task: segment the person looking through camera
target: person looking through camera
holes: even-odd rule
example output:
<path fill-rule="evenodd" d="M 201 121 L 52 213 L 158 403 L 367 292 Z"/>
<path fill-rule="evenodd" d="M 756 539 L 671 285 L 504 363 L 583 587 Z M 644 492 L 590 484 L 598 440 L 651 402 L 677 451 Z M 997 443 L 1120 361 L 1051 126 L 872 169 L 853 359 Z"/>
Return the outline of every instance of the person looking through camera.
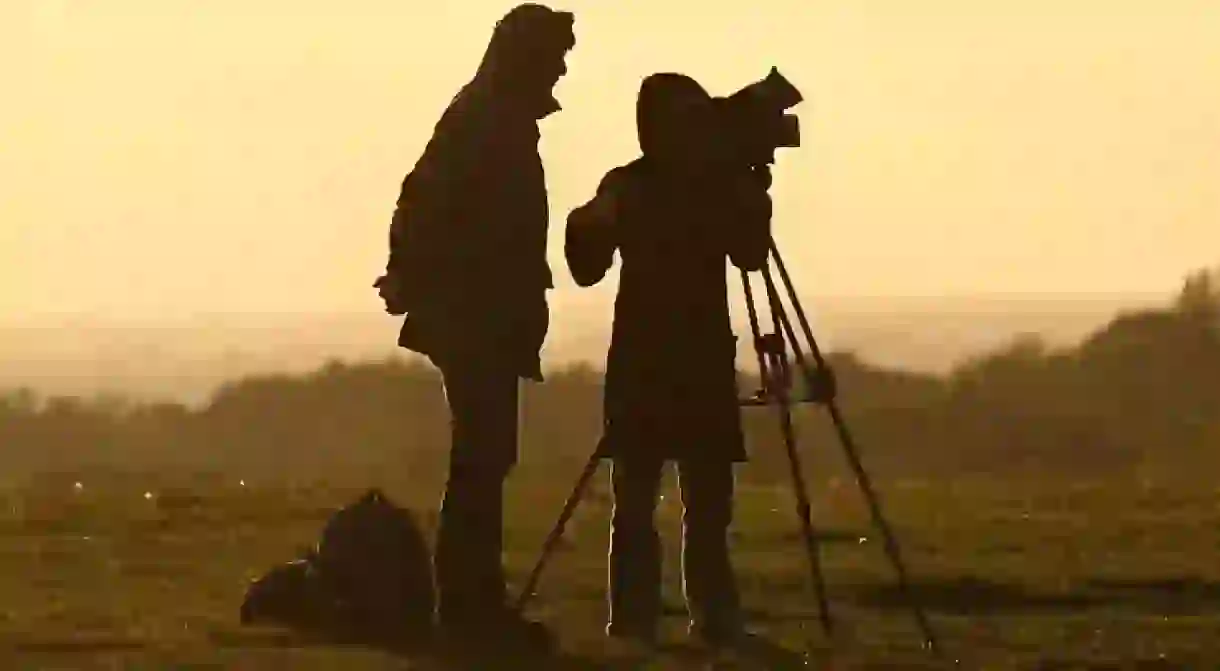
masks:
<path fill-rule="evenodd" d="M 592 199 L 569 214 L 565 235 L 565 258 L 576 283 L 585 288 L 601 282 L 618 253 L 622 262 L 604 390 L 604 431 L 599 451 L 612 461 L 613 515 L 610 547 L 608 636 L 648 646 L 655 643 L 661 612 L 661 556 L 654 516 L 664 465 L 676 461 L 684 508 L 682 566 L 684 592 L 691 610 L 690 634 L 713 646 L 732 645 L 743 633 L 737 585 L 729 555 L 728 532 L 732 517 L 735 464 L 746 459 L 739 409 L 735 362 L 736 339 L 731 328 L 727 294 L 726 260 L 742 270 L 755 271 L 765 266 L 770 248 L 771 205 L 768 172 L 735 160 L 722 136 L 722 118 L 712 97 L 691 77 L 674 73 L 657 73 L 642 81 L 635 114 L 642 157 L 606 173 Z"/>

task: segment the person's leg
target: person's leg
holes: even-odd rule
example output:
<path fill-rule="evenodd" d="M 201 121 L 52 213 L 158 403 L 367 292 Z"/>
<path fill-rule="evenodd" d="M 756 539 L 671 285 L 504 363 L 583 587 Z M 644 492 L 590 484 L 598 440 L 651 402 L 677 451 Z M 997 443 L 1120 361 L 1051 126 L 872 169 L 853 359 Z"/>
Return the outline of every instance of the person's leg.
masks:
<path fill-rule="evenodd" d="M 505 605 L 506 591 L 502 560 L 504 482 L 515 461 L 517 444 L 518 379 L 515 375 L 473 366 L 451 366 L 443 369 L 445 391 L 451 413 L 452 439 L 448 480 L 440 514 L 435 554 L 439 618 L 443 626 L 467 626 L 500 615 Z"/>
<path fill-rule="evenodd" d="M 742 631 L 739 595 L 728 546 L 728 536 L 733 512 L 734 464 L 726 460 L 708 459 L 686 461 L 679 464 L 679 479 L 684 508 L 683 533 L 683 588 L 691 614 L 691 633 L 711 644 L 731 643 Z"/>
<path fill-rule="evenodd" d="M 609 620 L 606 632 L 611 636 L 633 638 L 649 641 L 655 639 L 661 614 L 661 546 L 654 519 L 663 465 L 661 460 L 618 458 L 612 463 L 612 482 L 614 499 L 609 557 Z"/>

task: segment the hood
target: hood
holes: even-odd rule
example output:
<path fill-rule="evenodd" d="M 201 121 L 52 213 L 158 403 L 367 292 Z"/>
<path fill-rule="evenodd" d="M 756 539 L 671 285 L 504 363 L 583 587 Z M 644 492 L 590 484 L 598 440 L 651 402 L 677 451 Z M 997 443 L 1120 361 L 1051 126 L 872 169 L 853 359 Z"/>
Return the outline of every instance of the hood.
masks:
<path fill-rule="evenodd" d="M 516 6 L 497 22 L 471 87 L 498 100 L 521 106 L 539 119 L 561 109 L 551 92 L 562 71 L 564 56 L 575 45 L 573 13 L 554 10 L 539 4 L 528 3 Z"/>
<path fill-rule="evenodd" d="M 696 99 L 710 99 L 710 94 L 690 76 L 667 72 L 650 75 L 643 80 L 637 99 L 636 110 L 636 121 L 637 135 L 641 151 L 645 156 L 658 154 L 666 149 L 663 138 L 681 128 L 688 118 L 680 111 L 681 102 Z"/>

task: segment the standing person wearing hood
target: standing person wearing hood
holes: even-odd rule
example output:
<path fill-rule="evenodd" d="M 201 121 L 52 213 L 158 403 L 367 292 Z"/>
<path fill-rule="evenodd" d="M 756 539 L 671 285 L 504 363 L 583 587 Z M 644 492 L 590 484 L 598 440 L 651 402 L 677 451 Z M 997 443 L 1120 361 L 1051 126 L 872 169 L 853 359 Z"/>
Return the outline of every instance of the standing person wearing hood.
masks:
<path fill-rule="evenodd" d="M 691 633 L 714 648 L 744 642 L 738 593 L 729 554 L 728 533 L 733 509 L 734 463 L 746 460 L 736 387 L 735 346 L 727 300 L 726 261 L 748 272 L 763 268 L 769 251 L 771 208 L 768 174 L 728 160 L 713 100 L 696 81 L 681 74 L 661 73 L 643 80 L 637 104 L 637 130 L 643 157 L 607 173 L 592 200 L 568 215 L 564 255 L 578 285 L 591 287 L 604 277 L 618 252 L 622 262 L 604 390 L 605 429 L 599 452 L 612 460 L 613 512 L 609 569 L 609 636 L 632 647 L 654 644 L 661 615 L 661 549 L 653 518 L 665 461 L 676 461 L 684 509 L 682 565 L 684 591 L 691 611 Z"/>
<path fill-rule="evenodd" d="M 550 323 L 546 294 L 553 284 L 546 256 L 549 205 L 539 149 L 539 121 L 560 109 L 551 91 L 566 71 L 565 56 L 574 45 L 573 14 L 527 3 L 510 10 L 497 24 L 478 71 L 447 107 L 420 159 L 403 182 L 390 230 L 390 258 L 384 275 L 375 282 L 390 314 L 406 315 L 397 344 L 428 357 L 441 372 L 451 416 L 452 436 L 448 480 L 441 510 L 434 560 L 438 593 L 438 619 L 442 632 L 477 644 L 528 641 L 549 645 L 550 637 L 540 625 L 525 620 L 508 605 L 502 559 L 504 481 L 517 460 L 519 379 L 541 380 L 540 352 Z"/>

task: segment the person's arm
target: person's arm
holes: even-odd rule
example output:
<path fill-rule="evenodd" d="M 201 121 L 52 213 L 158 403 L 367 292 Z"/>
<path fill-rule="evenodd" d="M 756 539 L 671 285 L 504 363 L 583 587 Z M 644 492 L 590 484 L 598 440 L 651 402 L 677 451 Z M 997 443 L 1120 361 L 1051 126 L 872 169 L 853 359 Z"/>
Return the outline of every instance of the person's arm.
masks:
<path fill-rule="evenodd" d="M 767 189 L 769 182 L 768 176 L 751 173 L 746 173 L 733 179 L 727 197 L 728 254 L 733 265 L 742 270 L 749 272 L 760 270 L 765 266 L 771 247 L 771 231 L 772 201 Z"/>
<path fill-rule="evenodd" d="M 529 124 L 508 124 L 481 108 L 464 92 L 439 121 L 424 152 L 403 183 L 390 226 L 390 254 L 386 274 L 433 276 L 451 286 L 490 275 L 507 277 L 521 265 L 521 259 L 539 247 L 542 263 L 545 259 L 545 181 L 536 155 L 536 128 Z M 542 245 L 534 243 L 541 236 Z"/>
<path fill-rule="evenodd" d="M 612 266 L 617 245 L 617 235 L 621 181 L 622 172 L 616 169 L 607 174 L 600 183 L 596 194 L 591 200 L 572 211 L 567 218 L 564 252 L 568 267 L 576 283 L 582 287 L 590 287 L 601 281 Z"/>
<path fill-rule="evenodd" d="M 408 173 L 401 186 L 400 193 L 393 212 L 389 232 L 389 256 L 386 268 L 386 275 L 393 275 L 407 264 L 406 260 L 408 251 L 412 247 L 409 243 L 409 235 L 411 228 L 408 221 L 412 203 L 411 190 L 413 174 Z"/>
<path fill-rule="evenodd" d="M 477 118 L 462 110 L 462 101 L 460 95 L 433 128 L 433 134 L 416 163 L 402 182 L 390 224 L 387 274 L 393 275 L 412 267 L 423 257 L 436 261 L 439 255 L 453 252 L 442 241 L 468 226 L 457 220 L 463 203 L 483 180 L 482 166 L 478 160 L 479 146 L 484 140 Z"/>

